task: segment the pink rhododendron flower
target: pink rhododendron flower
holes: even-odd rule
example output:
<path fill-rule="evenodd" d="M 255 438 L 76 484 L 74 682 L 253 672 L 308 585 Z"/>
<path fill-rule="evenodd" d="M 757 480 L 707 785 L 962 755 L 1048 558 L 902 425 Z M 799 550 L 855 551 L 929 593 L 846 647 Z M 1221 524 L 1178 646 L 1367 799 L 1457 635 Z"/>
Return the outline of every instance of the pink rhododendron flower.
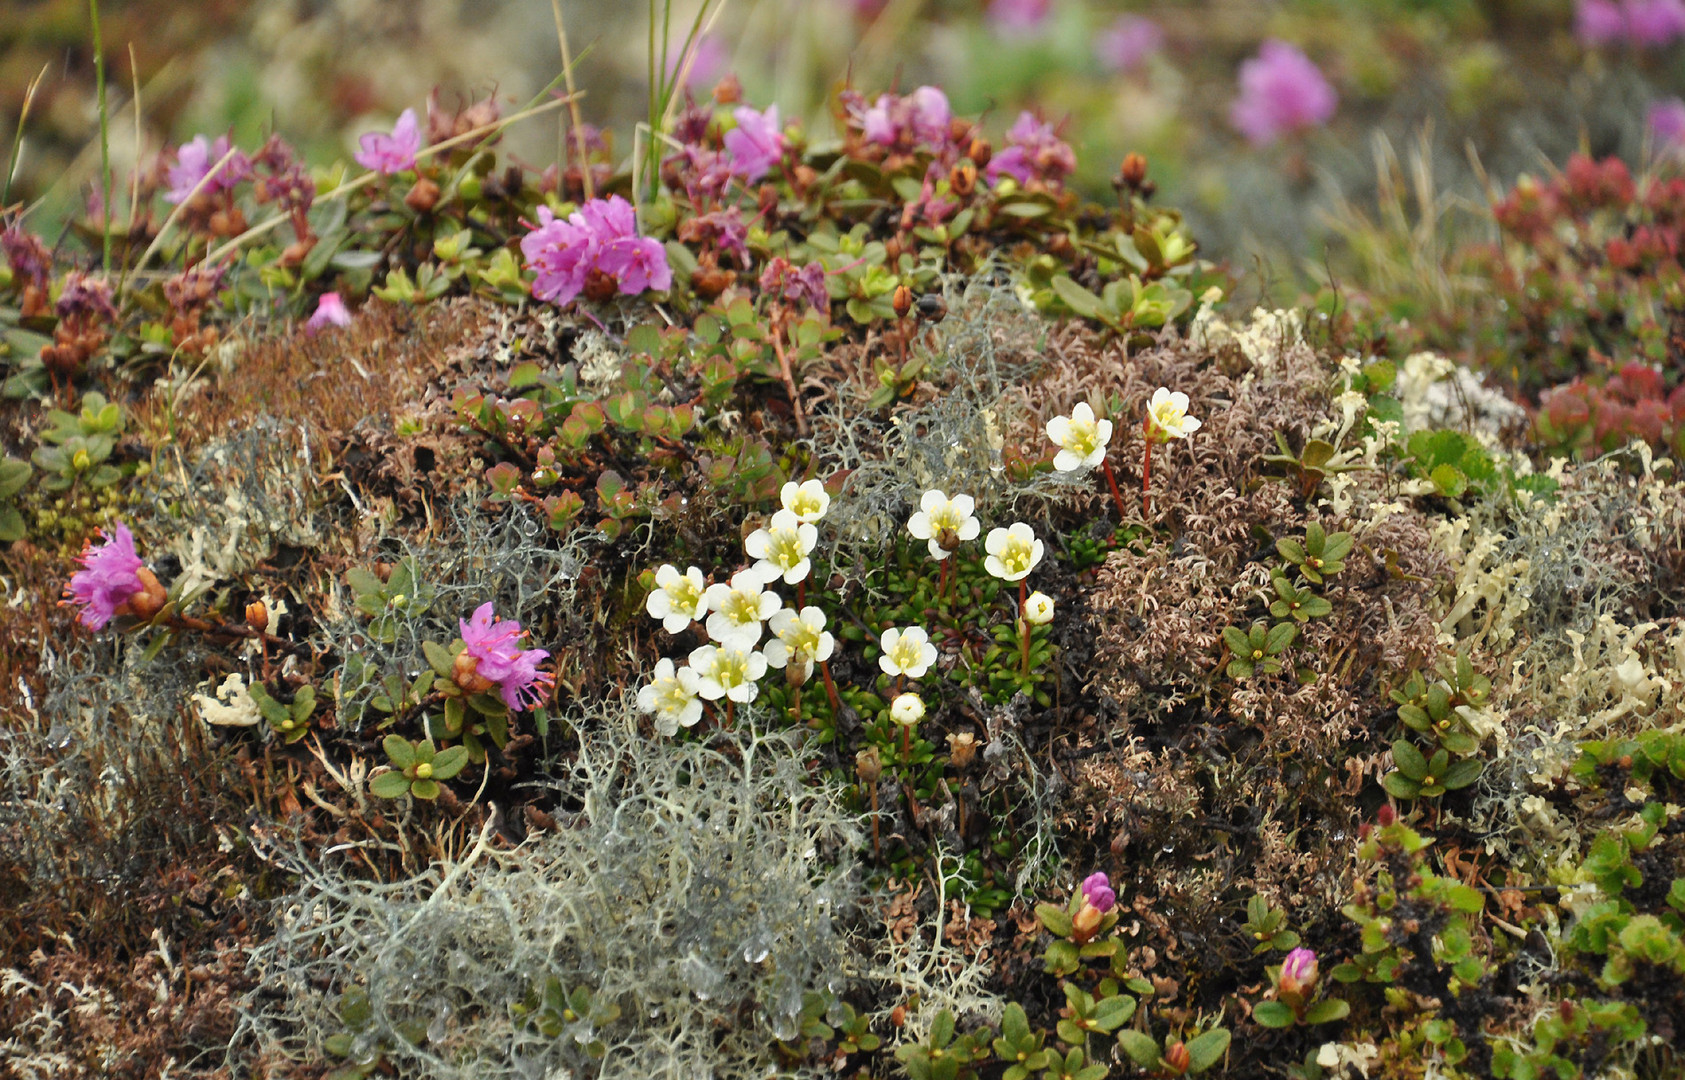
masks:
<path fill-rule="evenodd" d="M 1021 34 L 1037 30 L 1045 21 L 1051 9 L 1051 0 L 991 0 L 988 16 L 996 31 L 1004 35 Z"/>
<path fill-rule="evenodd" d="M 389 175 L 415 167 L 416 155 L 421 147 L 421 137 L 414 109 L 406 109 L 400 114 L 391 133 L 369 132 L 360 136 L 360 150 L 353 156 L 357 163 L 365 168 Z"/>
<path fill-rule="evenodd" d="M 1605 45 L 1623 38 L 1627 30 L 1625 15 L 1615 0 L 1578 0 L 1575 16 L 1575 32 L 1582 43 L 1588 46 Z"/>
<path fill-rule="evenodd" d="M 1647 113 L 1647 125 L 1659 149 L 1678 151 L 1685 148 L 1685 100 L 1674 98 L 1652 104 Z"/>
<path fill-rule="evenodd" d="M 1685 34 L 1685 0 L 1626 0 L 1625 11 L 1627 38 L 1632 45 L 1642 48 L 1658 48 L 1668 45 Z"/>
<path fill-rule="evenodd" d="M 518 621 L 496 619 L 491 601 L 477 608 L 470 620 L 459 620 L 460 632 L 466 647 L 462 656 L 472 657 L 475 663 L 471 673 L 498 685 L 502 699 L 510 709 L 517 710 L 539 705 L 553 682 L 553 675 L 538 670 L 538 663 L 550 655 L 545 649 L 521 650 L 518 643 L 525 633 Z"/>
<path fill-rule="evenodd" d="M 731 155 L 734 170 L 751 183 L 757 181 L 780 162 L 783 156 L 785 139 L 779 122 L 778 106 L 772 105 L 763 113 L 747 107 L 739 107 L 732 112 L 737 126 L 726 133 L 723 140 L 726 151 Z"/>
<path fill-rule="evenodd" d="M 327 292 L 320 297 L 317 308 L 305 324 L 306 333 L 313 333 L 325 326 L 343 327 L 351 323 L 351 316 L 339 294 L 335 292 Z"/>
<path fill-rule="evenodd" d="M 921 143 L 938 150 L 945 146 L 950 138 L 951 109 L 945 93 L 936 87 L 926 85 L 905 96 L 882 94 L 872 107 L 851 109 L 852 118 L 867 140 L 885 146 L 901 145 L 909 149 Z"/>
<path fill-rule="evenodd" d="M 84 569 L 72 575 L 65 589 L 65 603 L 83 607 L 79 620 L 90 630 L 100 630 L 137 595 L 144 593 L 148 587 L 138 574 L 144 563 L 136 554 L 132 533 L 123 523 L 115 522 L 112 532 L 101 532 L 105 542 L 98 546 L 88 545 L 77 559 Z"/>
<path fill-rule="evenodd" d="M 1231 122 L 1255 145 L 1264 145 L 1291 131 L 1324 123 L 1334 115 L 1337 103 L 1336 93 L 1313 62 L 1299 49 L 1285 42 L 1272 39 L 1264 42 L 1257 57 L 1243 62 L 1239 77 L 1241 94 L 1231 107 Z"/>
<path fill-rule="evenodd" d="M 1074 154 L 1069 145 L 1059 139 L 1052 124 L 1040 121 L 1028 111 L 1022 113 L 1008 133 L 1006 139 L 1008 147 L 992 157 L 985 173 L 993 183 L 1002 175 L 1010 175 L 1022 186 L 1037 178 L 1056 185 L 1076 168 Z"/>
<path fill-rule="evenodd" d="M 1289 952 L 1281 968 L 1279 986 L 1284 994 L 1295 995 L 1302 995 L 1310 991 L 1318 978 L 1318 960 L 1315 952 L 1307 948 L 1299 947 Z"/>
<path fill-rule="evenodd" d="M 178 147 L 176 164 L 168 170 L 167 179 L 170 186 L 164 197 L 168 203 L 178 204 L 186 200 L 200 182 L 229 151 L 230 144 L 228 136 L 220 136 L 213 142 L 202 134 Z M 237 152 L 215 174 L 203 190 L 209 192 L 232 189 L 237 183 L 251 175 L 251 164 L 244 154 Z"/>
<path fill-rule="evenodd" d="M 1124 72 L 1132 70 L 1163 46 L 1164 35 L 1160 26 L 1150 18 L 1124 14 L 1118 17 L 1095 41 L 1095 55 L 1102 65 L 1111 71 Z"/>
<path fill-rule="evenodd" d="M 1116 895 L 1110 886 L 1108 876 L 1103 872 L 1095 872 L 1083 881 L 1081 889 L 1084 900 L 1102 914 L 1110 912 L 1116 905 Z"/>
<path fill-rule="evenodd" d="M 547 206 L 538 208 L 539 222 L 520 243 L 527 267 L 538 274 L 532 290 L 535 298 L 561 304 L 569 303 L 585 289 L 594 271 L 622 295 L 636 295 L 650 289 L 665 290 L 671 286 L 671 271 L 661 242 L 637 235 L 634 208 L 617 194 L 607 199 L 591 199 L 565 221 L 555 218 Z"/>

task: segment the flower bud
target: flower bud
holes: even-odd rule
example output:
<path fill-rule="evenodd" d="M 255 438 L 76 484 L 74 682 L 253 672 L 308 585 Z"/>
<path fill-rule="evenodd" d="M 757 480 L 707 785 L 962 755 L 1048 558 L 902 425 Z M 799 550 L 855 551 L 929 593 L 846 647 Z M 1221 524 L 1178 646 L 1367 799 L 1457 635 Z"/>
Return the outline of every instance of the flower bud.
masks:
<path fill-rule="evenodd" d="M 460 689 L 469 694 L 486 692 L 496 685 L 494 681 L 477 673 L 479 658 L 467 650 L 456 656 L 453 663 L 452 679 Z"/>
<path fill-rule="evenodd" d="M 404 198 L 405 205 L 418 214 L 429 213 L 438 203 L 441 193 L 439 185 L 428 177 L 423 176 L 418 179 Z"/>
<path fill-rule="evenodd" d="M 740 81 L 735 74 L 728 74 L 715 85 L 712 94 L 714 100 L 721 105 L 735 104 L 742 100 L 742 89 Z"/>
<path fill-rule="evenodd" d="M 962 198 L 969 197 L 975 189 L 978 176 L 976 165 L 967 162 L 963 162 L 954 166 L 949 175 L 950 188 L 954 194 Z"/>
<path fill-rule="evenodd" d="M 1036 626 L 1046 625 L 1053 620 L 1055 610 L 1054 601 L 1044 593 L 1037 591 L 1029 595 L 1024 602 L 1022 609 L 1022 615 L 1026 622 Z"/>
<path fill-rule="evenodd" d="M 1167 1048 L 1164 1057 L 1166 1063 L 1175 1075 L 1185 1074 L 1191 1066 L 1190 1054 L 1184 1042 L 1176 1041 Z"/>
<path fill-rule="evenodd" d="M 891 704 L 891 718 L 895 723 L 910 727 L 922 720 L 925 714 L 925 707 L 921 697 L 915 693 L 909 692 L 898 695 Z"/>
<path fill-rule="evenodd" d="M 255 600 L 247 604 L 245 611 L 245 620 L 250 627 L 260 633 L 266 632 L 269 622 L 269 617 L 266 605 L 260 600 Z"/>
<path fill-rule="evenodd" d="M 1091 939 L 1098 930 L 1104 918 L 1104 914 L 1091 903 L 1085 900 L 1078 912 L 1072 919 L 1073 931 L 1072 938 L 1078 944 L 1084 944 Z"/>
<path fill-rule="evenodd" d="M 875 784 L 881 776 L 882 770 L 882 763 L 877 747 L 870 747 L 858 752 L 856 756 L 856 770 L 858 778 L 865 784 Z"/>
<path fill-rule="evenodd" d="M 981 136 L 977 136 L 971 140 L 967 152 L 967 157 L 980 169 L 987 166 L 992 157 L 992 150 L 991 145 L 987 139 Z"/>
<path fill-rule="evenodd" d="M 1377 812 L 1377 822 L 1383 828 L 1391 826 L 1396 820 L 1396 812 L 1390 803 L 1381 806 Z"/>
<path fill-rule="evenodd" d="M 1310 993 L 1318 979 L 1318 966 L 1316 954 L 1308 948 L 1295 948 L 1287 956 L 1282 966 L 1278 986 L 1283 998 L 1297 997 L 1302 998 Z"/>
<path fill-rule="evenodd" d="M 1148 162 L 1143 155 L 1132 151 L 1124 157 L 1120 170 L 1120 177 L 1128 187 L 1138 189 L 1147 178 Z"/>
<path fill-rule="evenodd" d="M 895 289 L 892 300 L 893 308 L 897 318 L 905 318 L 911 311 L 913 304 L 913 296 L 911 290 L 903 283 Z"/>
<path fill-rule="evenodd" d="M 149 621 L 161 611 L 168 601 L 168 594 L 155 575 L 149 568 L 142 566 L 135 571 L 136 577 L 142 582 L 144 589 L 130 597 L 127 606 L 134 617 L 143 622 Z"/>

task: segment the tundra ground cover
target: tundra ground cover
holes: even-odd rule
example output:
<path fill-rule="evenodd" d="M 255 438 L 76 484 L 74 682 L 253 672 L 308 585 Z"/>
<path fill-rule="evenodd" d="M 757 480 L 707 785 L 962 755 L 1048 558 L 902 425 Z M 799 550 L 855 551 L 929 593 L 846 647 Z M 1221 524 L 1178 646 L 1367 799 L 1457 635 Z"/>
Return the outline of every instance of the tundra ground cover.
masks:
<path fill-rule="evenodd" d="M 833 138 L 722 87 L 676 103 L 653 169 L 630 170 L 584 133 L 545 171 L 503 159 L 501 109 L 484 101 L 374 133 L 360 165 L 310 170 L 286 142 L 190 141 L 136 193 L 135 228 L 81 251 L 52 250 L 19 213 L 5 220 L 4 570 L 0 888 L 10 918 L 0 965 L 0 1048 L 19 1075 L 769 1076 L 1671 1076 L 1685 1003 L 1685 862 L 1680 811 L 1685 497 L 1675 472 L 1678 165 L 1574 158 L 1552 182 L 1517 180 L 1487 211 L 1511 244 L 1455 251 L 1440 269 L 1482 304 L 1432 306 L 1431 285 L 1382 273 L 1298 307 L 1248 309 L 1134 156 L 1104 206 L 1074 189 L 1075 150 L 1036 115 L 979 121 L 934 87 L 837 95 Z"/>

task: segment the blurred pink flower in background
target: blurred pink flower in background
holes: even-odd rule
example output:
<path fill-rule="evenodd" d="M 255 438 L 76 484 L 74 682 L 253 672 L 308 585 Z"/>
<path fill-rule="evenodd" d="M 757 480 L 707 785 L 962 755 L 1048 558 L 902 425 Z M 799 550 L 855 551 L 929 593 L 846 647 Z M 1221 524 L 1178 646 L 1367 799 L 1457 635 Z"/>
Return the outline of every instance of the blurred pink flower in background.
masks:
<path fill-rule="evenodd" d="M 1677 153 L 1685 149 L 1685 100 L 1674 98 L 1653 103 L 1649 108 L 1647 116 L 1647 126 L 1659 151 L 1669 151 Z"/>
<path fill-rule="evenodd" d="M 731 49 L 724 41 L 711 35 L 704 35 L 693 44 L 691 52 L 694 56 L 684 82 L 685 89 L 709 89 L 727 73 L 731 58 Z M 669 78 L 676 77 L 685 61 L 686 55 L 682 40 L 670 45 L 666 73 Z"/>
<path fill-rule="evenodd" d="M 1256 147 L 1270 143 L 1285 133 L 1323 124 L 1334 115 L 1338 100 L 1335 91 L 1314 63 L 1298 48 L 1281 40 L 1271 39 L 1263 42 L 1258 56 L 1242 63 L 1239 76 L 1240 96 L 1231 106 L 1231 121 Z"/>
<path fill-rule="evenodd" d="M 903 143 L 909 148 L 921 143 L 939 151 L 949 140 L 952 112 L 946 95 L 938 88 L 926 85 L 903 97 L 890 94 L 880 95 L 873 107 L 851 109 L 851 116 L 868 141 L 887 146 Z"/>
<path fill-rule="evenodd" d="M 359 151 L 354 154 L 354 160 L 365 168 L 388 175 L 414 168 L 417 153 L 421 147 L 421 138 L 414 109 L 405 109 L 398 118 L 391 133 L 369 132 L 359 136 Z"/>
<path fill-rule="evenodd" d="M 1006 136 L 1007 148 L 994 156 L 987 167 L 986 174 L 992 183 L 1002 175 L 1010 175 L 1021 185 L 1027 185 L 1034 177 L 1056 185 L 1075 169 L 1075 157 L 1071 147 L 1058 137 L 1053 124 L 1041 121 L 1033 114 L 1027 111 L 1021 114 Z"/>
<path fill-rule="evenodd" d="M 176 164 L 169 169 L 167 175 L 169 189 L 164 197 L 167 203 L 178 204 L 186 200 L 198 184 L 230 150 L 229 136 L 220 136 L 213 142 L 202 134 L 178 147 Z M 235 152 L 228 162 L 218 169 L 203 191 L 208 192 L 231 189 L 240 181 L 249 177 L 252 171 L 249 159 L 243 153 Z"/>
<path fill-rule="evenodd" d="M 988 12 L 988 16 L 996 31 L 1002 34 L 1026 33 L 1039 29 L 1050 12 L 1051 0 L 992 0 Z"/>
<path fill-rule="evenodd" d="M 1095 41 L 1095 56 L 1108 71 L 1125 72 L 1133 69 L 1162 47 L 1164 38 L 1162 28 L 1150 18 L 1132 15 L 1124 15 L 1117 18 Z"/>
<path fill-rule="evenodd" d="M 1575 16 L 1575 32 L 1581 43 L 1589 47 L 1605 46 L 1623 41 L 1636 48 L 1658 48 L 1666 46 L 1685 35 L 1685 0 L 1591 0 L 1577 0 Z"/>
<path fill-rule="evenodd" d="M 778 106 L 774 104 L 761 113 L 747 106 L 736 108 L 732 114 L 737 126 L 724 135 L 724 146 L 732 158 L 733 170 L 750 182 L 756 182 L 782 160 L 784 149 L 784 137 L 780 123 Z"/>

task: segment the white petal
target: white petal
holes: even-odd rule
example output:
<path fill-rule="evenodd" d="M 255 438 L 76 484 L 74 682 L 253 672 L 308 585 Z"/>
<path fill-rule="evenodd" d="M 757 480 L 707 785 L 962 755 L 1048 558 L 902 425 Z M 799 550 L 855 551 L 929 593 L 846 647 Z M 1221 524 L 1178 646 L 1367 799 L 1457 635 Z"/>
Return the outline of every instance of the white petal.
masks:
<path fill-rule="evenodd" d="M 1169 394 L 1169 399 L 1173 406 L 1179 411 L 1186 412 L 1189 406 L 1189 399 L 1186 393 L 1179 391 Z"/>
<path fill-rule="evenodd" d="M 763 647 L 763 653 L 767 663 L 776 668 L 784 668 L 788 662 L 790 654 L 789 646 L 782 639 L 774 638 L 766 643 Z"/>
<path fill-rule="evenodd" d="M 1093 423 L 1094 417 L 1092 409 L 1087 402 L 1078 402 L 1072 409 L 1071 417 L 1073 421 L 1085 424 Z"/>
<path fill-rule="evenodd" d="M 928 544 L 929 552 L 933 558 L 939 561 L 944 560 L 949 557 L 950 553 L 933 539 L 929 539 Z"/>
<path fill-rule="evenodd" d="M 758 680 L 766 674 L 768 662 L 764 654 L 760 650 L 749 654 L 747 667 L 748 677 L 752 680 Z"/>
<path fill-rule="evenodd" d="M 971 516 L 975 509 L 975 501 L 973 497 L 967 494 L 957 494 L 951 499 L 951 504 L 955 513 L 962 518 Z"/>
<path fill-rule="evenodd" d="M 654 580 L 657 586 L 664 589 L 676 583 L 681 580 L 681 576 L 675 567 L 671 564 L 664 564 L 657 569 Z"/>
<path fill-rule="evenodd" d="M 697 672 L 688 667 L 677 669 L 676 677 L 682 688 L 688 693 L 694 695 L 700 682 L 700 678 Z"/>
<path fill-rule="evenodd" d="M 654 685 L 650 684 L 639 689 L 636 696 L 637 707 L 645 713 L 656 711 L 656 691 Z"/>
<path fill-rule="evenodd" d="M 963 541 L 968 541 L 976 538 L 981 529 L 980 522 L 974 517 L 967 517 L 962 522 L 957 534 L 959 539 Z"/>
<path fill-rule="evenodd" d="M 751 558 L 761 559 L 766 557 L 770 546 L 771 539 L 770 535 L 766 529 L 757 529 L 744 539 L 744 546 L 747 553 Z"/>
<path fill-rule="evenodd" d="M 1190 434 L 1199 429 L 1202 425 L 1202 421 L 1193 417 L 1186 417 L 1183 422 L 1183 430 L 1185 434 Z"/>
<path fill-rule="evenodd" d="M 781 637 L 785 636 L 797 619 L 797 613 L 792 609 L 782 609 L 770 615 L 768 624 L 773 634 Z"/>
<path fill-rule="evenodd" d="M 703 595 L 705 604 L 708 609 L 718 611 L 729 598 L 731 591 L 731 587 L 723 583 L 717 583 L 707 587 Z"/>
<path fill-rule="evenodd" d="M 883 633 L 880 639 L 880 647 L 885 655 L 891 654 L 895 649 L 902 632 L 896 628 L 890 628 Z"/>
<path fill-rule="evenodd" d="M 991 554 L 985 558 L 985 567 L 987 572 L 992 576 L 1008 580 L 1012 580 L 1007 574 L 1004 565 L 995 555 Z"/>
<path fill-rule="evenodd" d="M 1080 469 L 1084 464 L 1083 459 L 1070 449 L 1060 449 L 1056 455 L 1053 463 L 1056 471 L 1063 472 L 1071 472 Z"/>
<path fill-rule="evenodd" d="M 927 510 L 920 510 L 911 515 L 907 524 L 908 531 L 916 539 L 931 540 L 933 532 Z"/>
<path fill-rule="evenodd" d="M 780 503 L 787 508 L 797 497 L 801 490 L 801 485 L 794 481 L 788 481 L 780 488 Z"/>
<path fill-rule="evenodd" d="M 1097 442 L 1102 447 L 1108 446 L 1113 432 L 1113 423 L 1109 420 L 1098 420 L 1096 428 Z"/>
<path fill-rule="evenodd" d="M 759 599 L 758 615 L 763 621 L 782 608 L 782 601 L 776 593 L 763 592 Z"/>
<path fill-rule="evenodd" d="M 793 512 L 787 509 L 782 509 L 775 512 L 770 523 L 771 529 L 775 531 L 796 529 L 802 523 Z"/>
<path fill-rule="evenodd" d="M 987 554 L 992 557 L 999 555 L 1005 547 L 1011 534 L 1007 529 L 998 527 L 991 530 L 985 540 L 985 549 Z"/>
<path fill-rule="evenodd" d="M 678 723 L 687 728 L 694 726 L 701 718 L 703 714 L 703 704 L 699 701 L 691 701 L 678 716 Z"/>
<path fill-rule="evenodd" d="M 821 662 L 828 661 L 834 653 L 835 647 L 835 638 L 828 632 L 820 632 L 816 655 L 812 658 Z"/>
<path fill-rule="evenodd" d="M 935 514 L 950 502 L 943 490 L 931 489 L 924 492 L 921 498 L 921 510 L 926 514 Z"/>
<path fill-rule="evenodd" d="M 1084 469 L 1092 469 L 1099 466 L 1105 458 L 1107 450 L 1105 446 L 1101 445 L 1086 457 L 1082 460 L 1081 464 Z"/>
<path fill-rule="evenodd" d="M 684 631 L 694 620 L 690 612 L 674 612 L 667 615 L 663 620 L 663 628 L 670 634 L 678 634 Z"/>
<path fill-rule="evenodd" d="M 1053 443 L 1063 446 L 1070 440 L 1071 422 L 1070 418 L 1063 416 L 1058 416 L 1049 421 L 1046 426 L 1047 435 Z"/>
<path fill-rule="evenodd" d="M 1165 387 L 1159 387 L 1153 394 L 1149 403 L 1149 408 L 1155 411 L 1171 398 L 1171 392 Z"/>
<path fill-rule="evenodd" d="M 877 659 L 881 670 L 886 674 L 893 676 L 901 674 L 900 670 L 889 657 L 886 652 Z"/>
<path fill-rule="evenodd" d="M 646 600 L 646 611 L 652 618 L 663 619 L 672 613 L 673 607 L 671 599 L 666 592 L 659 588 L 650 593 Z"/>
<path fill-rule="evenodd" d="M 811 559 L 803 558 L 802 560 L 783 574 L 783 578 L 786 584 L 797 584 L 806 579 L 811 571 Z"/>

